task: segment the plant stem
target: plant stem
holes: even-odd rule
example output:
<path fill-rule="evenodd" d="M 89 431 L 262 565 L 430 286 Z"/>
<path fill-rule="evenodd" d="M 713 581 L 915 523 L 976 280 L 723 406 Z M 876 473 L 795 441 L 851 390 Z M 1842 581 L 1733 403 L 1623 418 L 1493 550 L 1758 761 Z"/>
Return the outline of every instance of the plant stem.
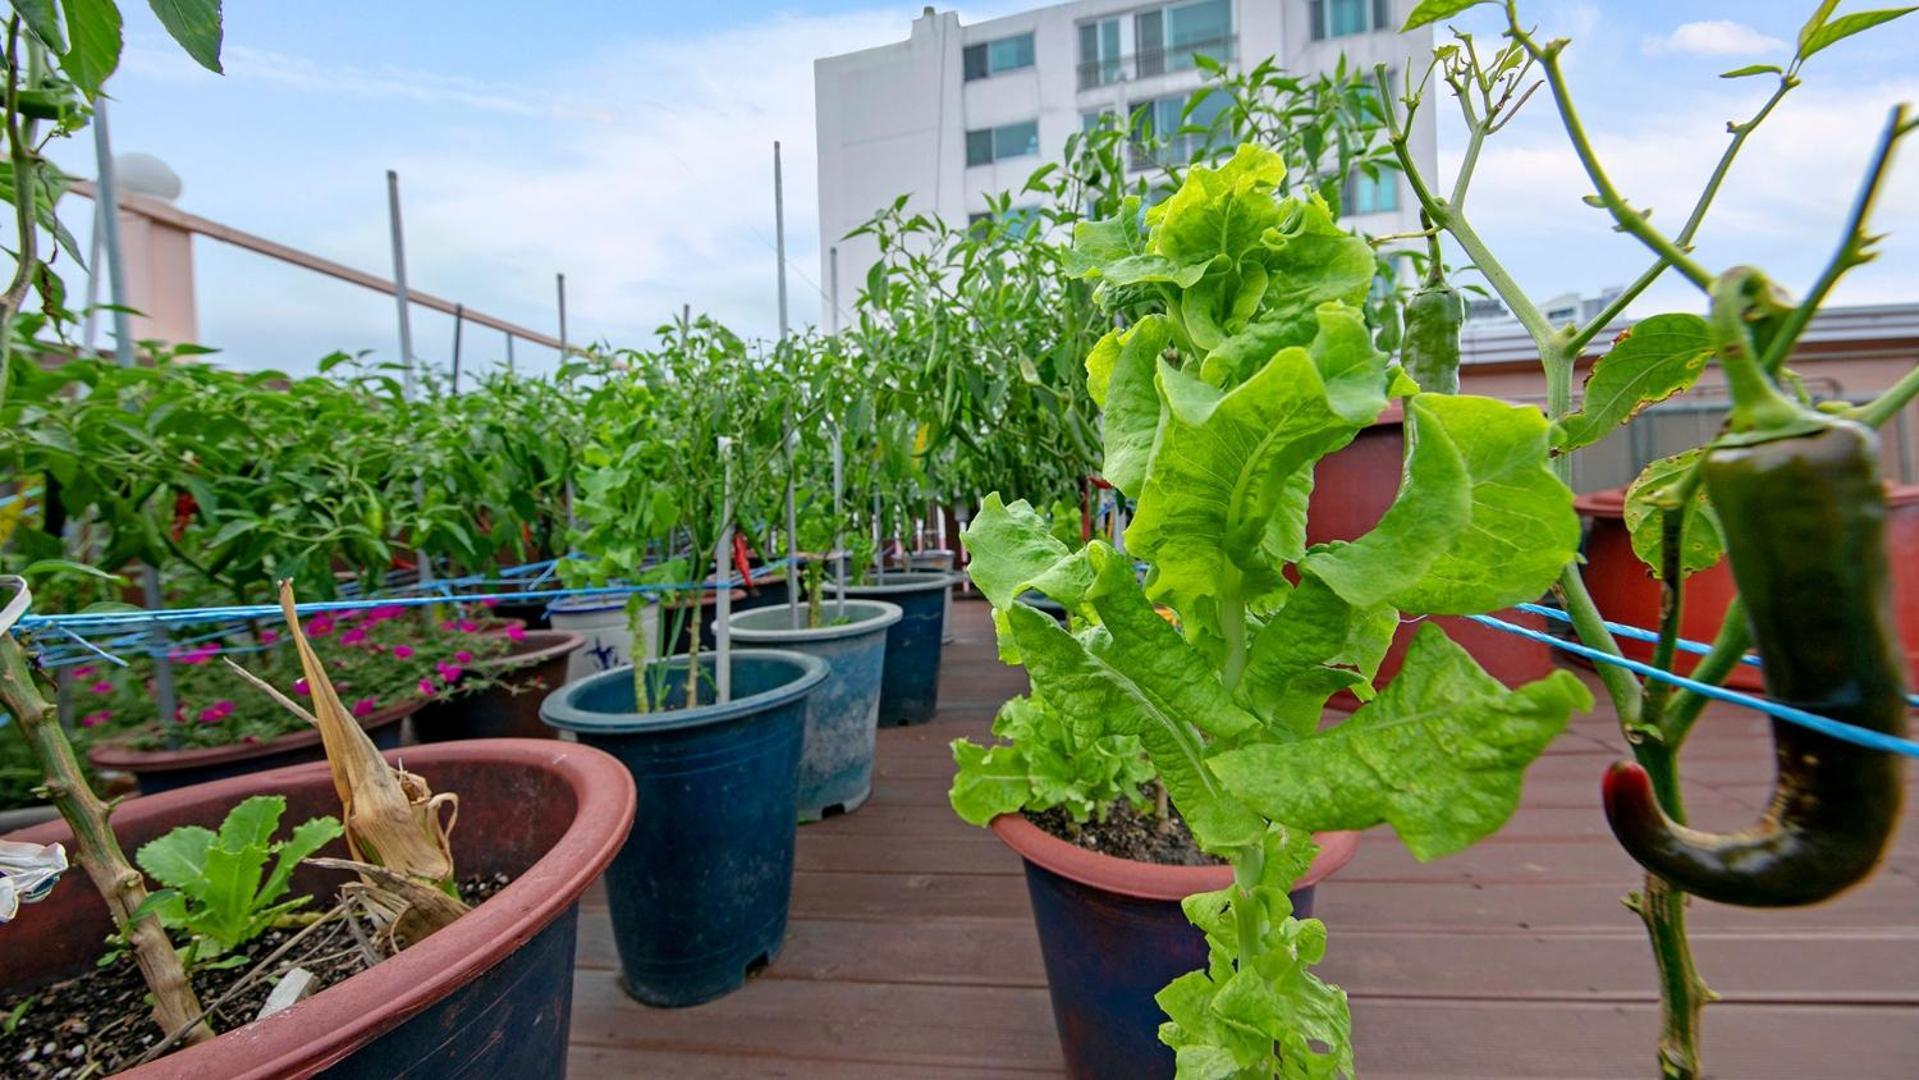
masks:
<path fill-rule="evenodd" d="M 213 1037 L 210 1027 L 196 1021 L 201 1011 L 180 958 L 157 919 L 149 915 L 133 922 L 132 916 L 147 899 L 144 877 L 128 863 L 108 822 L 110 809 L 92 790 L 58 721 L 55 706 L 43 698 L 22 645 L 12 635 L 0 634 L 0 699 L 34 749 L 46 779 L 44 790 L 72 831 L 75 857 L 104 899 L 117 929 L 123 934 L 153 998 L 153 1018 L 165 1036 L 186 1026 L 186 1041 L 197 1042 Z"/>
<path fill-rule="evenodd" d="M 15 319 L 23 306 L 38 262 L 37 253 L 36 191 L 39 184 L 39 159 L 32 149 L 35 122 L 21 117 L 18 111 L 19 69 L 20 20 L 17 16 L 9 21 L 6 57 L 9 75 L 4 94 L 4 121 L 8 155 L 13 172 L 13 195 L 17 241 L 15 273 L 4 294 L 0 296 L 0 407 L 4 407 L 10 380 Z M 29 83 L 37 82 L 36 75 L 28 74 Z"/>
<path fill-rule="evenodd" d="M 1726 610 L 1723 622 L 1710 650 L 1695 667 L 1690 676 L 1693 680 L 1711 685 L 1720 685 L 1741 662 L 1751 643 L 1750 628 L 1746 620 L 1742 598 L 1735 597 Z M 1709 699 L 1688 690 L 1681 690 L 1672 700 L 1662 721 L 1666 743 L 1676 751 L 1681 745 Z"/>
<path fill-rule="evenodd" d="M 1701 1014 L 1705 1004 L 1717 998 L 1698 973 L 1691 954 L 1686 927 L 1686 912 L 1690 897 L 1650 872 L 1645 878 L 1645 891 L 1628 896 L 1626 903 L 1645 922 L 1652 944 L 1661 987 L 1661 1032 L 1658 1044 L 1660 1073 L 1664 1080 L 1696 1080 L 1700 1075 Z"/>
<path fill-rule="evenodd" d="M 1880 427 L 1919 396 L 1919 366 L 1915 366 L 1876 399 L 1853 412 L 1853 418 L 1872 428 Z"/>

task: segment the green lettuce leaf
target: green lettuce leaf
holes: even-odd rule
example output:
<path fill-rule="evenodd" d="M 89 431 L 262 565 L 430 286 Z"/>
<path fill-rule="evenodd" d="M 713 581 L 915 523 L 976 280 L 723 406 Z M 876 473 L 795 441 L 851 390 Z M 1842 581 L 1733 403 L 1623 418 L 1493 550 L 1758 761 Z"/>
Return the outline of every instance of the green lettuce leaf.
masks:
<path fill-rule="evenodd" d="M 1351 688 L 1363 698 L 1371 697 L 1371 683 L 1398 627 L 1398 612 L 1386 603 L 1359 608 L 1347 603 L 1315 576 L 1305 574 L 1282 608 L 1254 633 L 1249 646 L 1247 663 L 1235 691 L 1236 700 L 1266 721 L 1268 736 L 1284 739 L 1305 738 L 1317 728 L 1325 702 L 1337 691 Z"/>
<path fill-rule="evenodd" d="M 1146 315 L 1130 329 L 1110 331 L 1097 342 L 1086 361 L 1089 391 L 1101 409 L 1101 430 L 1104 453 L 1102 476 L 1127 496 L 1139 496 L 1160 422 L 1162 408 L 1155 381 L 1159 357 L 1172 341 L 1172 324 L 1165 315 Z"/>
<path fill-rule="evenodd" d="M 968 572 L 973 583 L 997 610 L 1013 604 L 1020 593 L 1034 587 L 1070 608 L 1077 606 L 1091 580 L 1090 571 L 1069 547 L 1052 534 L 1048 521 L 1023 499 L 1007 506 L 997 492 L 988 495 L 961 538 L 969 557 Z"/>
<path fill-rule="evenodd" d="M 1272 194 L 1285 177 L 1285 164 L 1278 152 L 1250 143 L 1241 145 L 1231 159 L 1217 168 L 1201 165 L 1192 166 L 1178 191 L 1148 211 L 1145 220 L 1152 229 L 1148 250 L 1165 257 L 1179 267 L 1210 267 L 1220 255 L 1233 265 L 1260 247 L 1264 235 L 1283 221 L 1281 206 Z"/>
<path fill-rule="evenodd" d="M 1289 743 L 1256 745 L 1220 753 L 1211 760 L 1212 769 L 1231 794 L 1273 820 L 1308 830 L 1362 829 L 1389 823 L 1414 856 L 1424 861 L 1457 851 L 1500 828 L 1517 806 L 1525 769 L 1564 727 L 1573 711 L 1592 708 L 1591 694 L 1575 676 L 1562 670 L 1512 691 L 1484 672 L 1467 652 L 1429 622 L 1414 637 L 1400 672 L 1379 696 L 1337 727 Z"/>
<path fill-rule="evenodd" d="M 1145 800 L 1140 787 L 1154 776 L 1139 739 L 1129 736 L 1104 736 L 1082 741 L 1065 720 L 1038 700 L 1023 696 L 1006 701 L 995 718 L 994 735 L 1008 742 L 985 749 L 962 738 L 951 743 L 957 769 L 948 797 L 958 816 L 972 824 L 986 826 L 998 815 L 1027 809 L 1038 813 L 1061 806 L 1074 821 L 1084 822 L 1121 798 L 1140 806 Z"/>

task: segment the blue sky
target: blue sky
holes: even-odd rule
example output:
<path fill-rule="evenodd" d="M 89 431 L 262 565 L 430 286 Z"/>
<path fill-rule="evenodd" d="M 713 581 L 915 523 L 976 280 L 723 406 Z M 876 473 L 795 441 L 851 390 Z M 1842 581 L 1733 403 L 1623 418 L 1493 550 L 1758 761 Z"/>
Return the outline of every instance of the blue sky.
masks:
<path fill-rule="evenodd" d="M 687 301 L 755 335 L 775 328 L 771 142 L 785 143 L 788 241 L 796 322 L 818 312 L 811 59 L 902 38 L 921 4 L 848 0 L 733 0 L 689 5 L 585 0 L 537 6 L 488 0 L 278 4 L 228 3 L 226 77 L 200 72 L 165 39 L 142 4 L 128 3 L 128 55 L 111 85 L 116 149 L 160 155 L 183 177 L 182 207 L 370 271 L 388 272 L 383 170 L 400 170 L 405 201 L 413 285 L 535 328 L 554 327 L 553 273 L 567 272 L 572 336 L 635 343 Z M 1812 0 L 1573 2 L 1522 3 L 1547 33 L 1576 39 L 1569 63 L 1586 121 L 1621 188 L 1665 223 L 1681 218 L 1723 144 L 1725 121 L 1748 114 L 1769 89 L 1759 79 L 1723 83 L 1715 73 L 1753 61 L 1781 60 Z M 1792 289 L 1804 287 L 1831 248 L 1874 134 L 1895 100 L 1919 100 L 1919 16 L 1833 48 L 1808 65 L 1806 81 L 1746 152 L 1702 238 L 1707 265 L 1759 264 Z M 1592 290 L 1632 278 L 1646 259 L 1577 199 L 1586 189 L 1543 96 L 1488 147 L 1471 202 L 1481 233 L 1535 295 Z M 202 337 L 236 366 L 305 369 L 331 348 L 395 351 L 391 300 L 203 240 L 196 245 Z M 1919 151 L 1899 165 L 1879 225 L 1893 232 L 1880 262 L 1856 274 L 1841 302 L 1919 301 Z M 452 320 L 423 314 L 416 319 L 416 353 L 444 361 Z M 1697 307 L 1697 299 L 1672 281 L 1654 290 L 1639 312 Z M 469 336 L 468 363 L 494 363 L 504 351 L 493 334 Z M 93 174 L 90 143 L 83 139 L 56 155 L 71 172 Z M 1442 111 L 1442 174 L 1449 174 L 1459 144 L 1450 111 Z M 966 22 L 1029 5 L 995 2 L 960 6 Z M 77 199 L 64 212 L 81 233 L 91 207 Z M 1490 13 L 1471 13 L 1461 24 L 1492 37 Z"/>

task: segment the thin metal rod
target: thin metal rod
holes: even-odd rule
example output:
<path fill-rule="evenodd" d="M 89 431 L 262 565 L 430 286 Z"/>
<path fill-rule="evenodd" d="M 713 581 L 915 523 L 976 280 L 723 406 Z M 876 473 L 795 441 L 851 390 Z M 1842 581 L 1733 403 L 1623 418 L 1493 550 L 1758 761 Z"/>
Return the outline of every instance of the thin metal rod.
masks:
<path fill-rule="evenodd" d="M 828 252 L 829 270 L 829 331 L 836 335 L 839 331 L 840 300 L 839 295 L 839 269 L 838 250 L 836 245 L 830 247 Z"/>
<path fill-rule="evenodd" d="M 776 140 L 774 144 L 774 166 L 775 240 L 778 269 L 778 318 L 779 336 L 783 342 L 789 331 L 783 203 L 783 191 L 780 142 Z"/>
<path fill-rule="evenodd" d="M 101 254 L 105 229 L 104 220 L 106 201 L 102 199 L 94 199 L 93 226 L 87 266 L 88 276 L 82 337 L 83 351 L 89 355 L 94 351 L 98 326 Z"/>
<path fill-rule="evenodd" d="M 403 228 L 397 171 L 386 170 L 388 194 L 390 231 L 393 260 L 394 286 L 403 377 L 403 396 L 409 401 L 414 397 L 415 372 L 404 248 Z"/>
<path fill-rule="evenodd" d="M 458 395 L 462 358 L 461 353 L 464 316 L 464 305 L 457 302 L 454 319 L 451 371 L 451 393 Z"/>
<path fill-rule="evenodd" d="M 844 486 L 843 479 L 843 450 L 841 430 L 835 425 L 832 448 L 833 492 L 833 510 L 835 527 L 833 556 L 837 603 L 836 617 L 843 623 L 846 617 L 847 561 L 845 554 L 844 515 L 842 507 Z"/>
<path fill-rule="evenodd" d="M 562 365 L 567 361 L 569 354 L 566 309 L 566 286 L 564 273 L 556 273 L 556 286 L 559 338 L 559 359 Z M 566 522 L 570 543 L 577 524 L 575 490 L 573 477 L 570 470 L 563 486 L 566 503 Z"/>
<path fill-rule="evenodd" d="M 117 181 L 108 125 L 107 100 L 103 95 L 96 103 L 93 123 L 99 187 L 103 209 L 98 228 L 108 269 L 109 296 L 114 308 L 112 313 L 116 362 L 127 369 L 136 364 L 128 305 L 123 252 L 119 226 Z M 166 633 L 156 624 L 146 634 L 154 671 L 154 695 L 163 730 L 182 722 L 176 714 L 177 698 Z M 158 569 L 144 561 L 139 565 L 143 604 L 151 610 L 165 607 Z"/>
<path fill-rule="evenodd" d="M 515 372 L 515 335 L 508 331 L 505 335 L 506 343 L 506 364 L 509 375 Z"/>
<path fill-rule="evenodd" d="M 732 521 L 733 512 L 732 491 L 733 486 L 732 439 L 721 435 L 718 439 L 718 447 L 723 466 L 722 528 L 714 551 L 716 594 L 715 636 L 716 646 L 715 677 L 717 701 L 722 704 L 731 700 L 731 588 L 729 582 L 727 562 L 734 532 Z"/>
<path fill-rule="evenodd" d="M 793 630 L 801 627 L 798 567 L 800 552 L 796 508 L 795 445 L 797 436 L 789 407 L 783 417 L 786 480 L 785 503 L 789 623 Z M 789 328 L 783 201 L 783 180 L 780 142 L 776 139 L 773 146 L 773 176 L 777 273 L 777 304 L 779 339 L 784 361 L 791 364 L 791 357 L 784 354 Z"/>

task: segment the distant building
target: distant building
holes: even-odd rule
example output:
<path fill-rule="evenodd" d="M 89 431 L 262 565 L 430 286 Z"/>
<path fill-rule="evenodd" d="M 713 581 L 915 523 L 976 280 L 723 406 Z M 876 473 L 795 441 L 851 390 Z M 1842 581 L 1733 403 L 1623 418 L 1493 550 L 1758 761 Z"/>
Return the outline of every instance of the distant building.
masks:
<path fill-rule="evenodd" d="M 957 227 L 985 211 L 988 194 L 1019 189 L 1035 167 L 1061 157 L 1067 137 L 1107 115 L 1125 116 L 1144 106 L 1168 130 L 1204 78 L 1192 60 L 1196 53 L 1239 67 L 1275 56 L 1285 70 L 1303 75 L 1331 70 L 1343 53 L 1349 67 L 1368 72 L 1382 62 L 1395 72 L 1426 64 L 1432 45 L 1430 28 L 1405 35 L 1395 33 L 1417 0 L 1075 0 L 962 27 L 957 14 L 925 8 L 906 41 L 815 61 L 822 274 L 830 247 L 838 245 L 843 306 L 847 306 L 878 252 L 870 238 L 840 239 L 897 196 L 910 193 L 915 209 L 938 214 Z M 1417 229 L 1417 210 L 1401 178 L 1390 173 L 1377 184 L 1357 177 L 1346 201 L 1354 225 L 1376 234 Z M 1429 90 L 1429 105 L 1419 113 L 1411 148 L 1423 171 L 1436 173 L 1435 105 L 1443 95 Z M 1174 142 L 1165 152 L 1189 157 L 1199 148 Z M 1136 170 L 1155 164 L 1144 155 L 1135 155 Z"/>

